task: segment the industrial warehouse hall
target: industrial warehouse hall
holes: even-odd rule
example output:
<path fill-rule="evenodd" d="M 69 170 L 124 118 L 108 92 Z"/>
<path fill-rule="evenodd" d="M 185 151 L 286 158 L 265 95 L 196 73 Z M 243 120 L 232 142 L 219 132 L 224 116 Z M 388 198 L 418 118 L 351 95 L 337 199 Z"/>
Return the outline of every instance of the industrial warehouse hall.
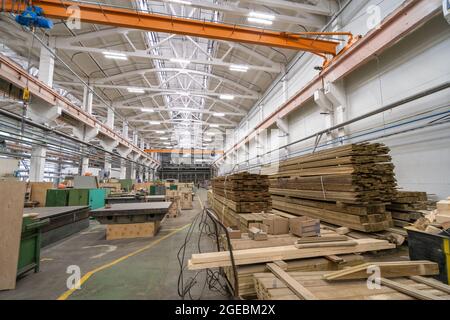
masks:
<path fill-rule="evenodd" d="M 383 300 L 387 303 L 400 300 L 427 300 L 450 300 L 450 10 L 449 0 L 71 0 L 4 0 L 0 2 L 0 303 L 10 300 L 88 300 L 170 300 L 173 304 L 154 304 L 167 318 L 232 316 L 243 315 L 284 318 L 309 302 L 295 300 Z"/>

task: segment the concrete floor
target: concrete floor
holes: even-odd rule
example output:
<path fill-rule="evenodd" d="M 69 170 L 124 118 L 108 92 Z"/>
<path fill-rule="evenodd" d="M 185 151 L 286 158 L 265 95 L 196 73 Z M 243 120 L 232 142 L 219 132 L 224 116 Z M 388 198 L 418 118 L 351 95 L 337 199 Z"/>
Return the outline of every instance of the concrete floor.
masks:
<path fill-rule="evenodd" d="M 180 299 L 177 292 L 177 285 L 180 269 L 177 257 L 178 251 L 183 243 L 188 231 L 188 226 L 197 214 L 202 211 L 200 201 L 206 203 L 206 190 L 200 189 L 197 193 L 193 210 L 183 210 L 181 216 L 163 221 L 160 231 L 156 237 L 149 239 L 133 239 L 106 241 L 105 236 L 105 226 L 92 222 L 89 228 L 82 232 L 74 235 L 44 249 L 41 253 L 41 271 L 37 273 L 29 273 L 17 282 L 16 290 L 4 291 L 0 292 L 0 299 L 55 299 L 59 298 L 72 299 Z M 68 292 L 67 281 L 71 274 L 67 273 L 67 268 L 74 265 L 78 266 L 85 278 L 90 275 L 81 285 L 81 289 Z M 199 231 L 195 227 L 193 239 L 187 247 L 186 254 L 187 260 L 197 249 L 196 235 Z M 193 288 L 192 292 L 195 297 L 199 297 L 205 278 L 201 273 L 198 278 L 198 284 Z M 228 297 L 206 290 L 202 294 L 202 299 L 226 299 Z M 202 237 L 202 248 L 206 251 L 213 250 L 215 244 L 206 237 Z M 185 280 L 196 273 L 186 272 Z"/>

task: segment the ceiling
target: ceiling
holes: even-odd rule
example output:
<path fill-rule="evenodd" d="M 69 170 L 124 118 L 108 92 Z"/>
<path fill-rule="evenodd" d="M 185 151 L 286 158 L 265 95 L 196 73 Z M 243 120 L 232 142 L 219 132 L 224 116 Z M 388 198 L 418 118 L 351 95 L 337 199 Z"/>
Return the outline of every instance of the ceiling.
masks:
<path fill-rule="evenodd" d="M 124 121 L 128 122 L 130 130 L 137 130 L 151 148 L 193 148 L 218 149 L 220 142 L 209 131 L 233 129 L 258 101 L 270 85 L 296 54 L 296 51 L 184 36 L 117 28 L 109 26 L 82 23 L 79 29 L 70 29 L 71 25 L 63 21 L 54 21 L 55 27 L 45 34 L 39 29 L 36 34 L 41 38 L 56 37 L 56 53 L 64 63 L 55 61 L 54 87 L 77 104 L 83 105 L 83 85 L 72 72 L 76 74 L 91 85 L 95 91 L 92 113 L 101 120 L 106 122 L 107 108 L 103 100 L 116 110 L 115 129 L 120 132 Z M 215 22 L 263 27 L 291 32 L 314 31 L 325 25 L 328 17 L 336 10 L 334 1 L 291 1 L 269 0 L 241 1 L 185 0 L 157 1 L 137 0 L 133 1 L 105 0 L 96 2 L 150 12 Z M 0 51 L 8 55 L 26 67 L 30 59 L 30 72 L 38 76 L 40 45 L 32 36 L 17 25 L 11 17 L 3 14 L 0 18 L 4 23 L 0 23 Z M 1 106 L 7 109 L 17 108 L 14 102 L 1 101 Z M 264 22 L 269 20 L 270 26 L 260 23 L 261 12 Z M 256 21 L 248 18 L 257 12 Z"/>

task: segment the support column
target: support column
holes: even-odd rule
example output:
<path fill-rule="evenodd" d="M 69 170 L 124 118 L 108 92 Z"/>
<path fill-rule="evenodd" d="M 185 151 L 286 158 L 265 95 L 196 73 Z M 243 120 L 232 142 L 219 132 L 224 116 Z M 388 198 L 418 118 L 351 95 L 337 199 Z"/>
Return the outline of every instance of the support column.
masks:
<path fill-rule="evenodd" d="M 40 182 L 44 181 L 44 177 L 45 161 L 47 148 L 43 146 L 33 146 L 31 152 L 30 166 L 29 175 L 29 180 L 32 182 Z M 53 83 L 54 67 L 54 57 L 52 53 L 48 49 L 41 45 L 40 56 L 39 69 L 39 73 L 38 78 L 52 88 Z M 55 38 L 50 36 L 48 45 L 53 51 L 55 46 Z M 38 122 L 43 123 L 47 122 L 49 120 L 42 118 L 40 122 L 40 117 L 37 117 Z M 33 106 L 29 106 L 28 113 L 34 114 Z M 36 108 L 38 111 L 40 106 L 36 105 Z M 52 116 L 56 117 L 58 112 L 57 112 Z"/>
<path fill-rule="evenodd" d="M 30 182 L 40 182 L 44 181 L 45 160 L 47 148 L 40 146 L 33 146 L 31 153 L 31 155 L 29 177 Z"/>
<path fill-rule="evenodd" d="M 81 175 L 85 175 L 88 171 L 89 167 L 89 159 L 88 157 L 84 157 L 83 159 L 82 157 L 82 162 Z"/>
<path fill-rule="evenodd" d="M 114 111 L 110 108 L 108 108 L 107 111 L 107 116 L 106 125 L 112 129 L 114 129 L 114 124 L 115 116 Z"/>
<path fill-rule="evenodd" d="M 83 108 L 87 113 L 92 114 L 93 95 L 93 88 L 91 87 L 86 87 L 85 85 L 83 93 Z"/>
<path fill-rule="evenodd" d="M 41 45 L 40 53 L 39 70 L 38 79 L 46 84 L 51 87 L 53 86 L 54 66 L 54 55 L 55 41 L 55 37 L 49 37 L 48 45 L 53 52 L 51 52 L 45 47 Z"/>

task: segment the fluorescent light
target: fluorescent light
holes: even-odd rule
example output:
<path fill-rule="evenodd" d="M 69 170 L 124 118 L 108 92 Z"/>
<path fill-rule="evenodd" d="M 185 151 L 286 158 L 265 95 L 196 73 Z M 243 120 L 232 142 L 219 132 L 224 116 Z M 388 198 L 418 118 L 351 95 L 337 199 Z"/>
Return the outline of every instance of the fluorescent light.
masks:
<path fill-rule="evenodd" d="M 169 2 L 181 4 L 186 5 L 190 5 L 193 4 L 189 1 L 181 0 L 169 0 Z"/>
<path fill-rule="evenodd" d="M 221 127 L 217 124 L 210 124 L 209 126 L 213 128 L 216 128 Z"/>
<path fill-rule="evenodd" d="M 151 113 L 155 111 L 154 109 L 148 108 L 141 108 L 142 113 L 143 112 L 147 112 Z"/>
<path fill-rule="evenodd" d="M 125 61 L 129 59 L 125 56 L 121 57 L 123 56 L 114 56 L 110 55 L 106 55 L 103 57 L 110 59 L 121 60 Z"/>
<path fill-rule="evenodd" d="M 230 64 L 229 70 L 232 71 L 243 72 L 247 72 L 249 68 L 247 65 L 242 65 L 232 64 L 231 66 Z"/>
<path fill-rule="evenodd" d="M 158 121 L 157 121 L 149 121 L 149 124 L 156 125 L 158 125 L 162 123 Z"/>
<path fill-rule="evenodd" d="M 268 25 L 272 25 L 273 23 L 273 21 L 269 20 L 261 19 L 259 18 L 249 17 L 247 18 L 248 22 L 249 22 L 261 24 Z"/>
<path fill-rule="evenodd" d="M 166 133 L 164 131 L 156 130 L 155 133 L 162 134 Z"/>
<path fill-rule="evenodd" d="M 204 142 L 212 142 L 212 139 L 203 139 Z"/>
<path fill-rule="evenodd" d="M 160 140 L 168 140 L 168 138 L 166 137 L 160 137 Z"/>
<path fill-rule="evenodd" d="M 105 58 L 121 60 L 127 60 L 127 56 L 126 55 L 122 53 L 112 52 L 105 51 L 103 53 L 105 57 Z"/>
<path fill-rule="evenodd" d="M 128 92 L 133 93 L 145 93 L 145 90 L 140 88 L 135 88 L 129 87 L 131 88 L 127 88 Z"/>
<path fill-rule="evenodd" d="M 253 11 L 248 14 L 249 17 L 261 19 L 266 20 L 274 20 L 275 18 L 275 16 L 270 14 L 257 12 L 256 12 Z"/>
<path fill-rule="evenodd" d="M 191 94 L 189 92 L 185 91 L 177 91 L 176 94 L 184 96 L 188 96 Z"/>
<path fill-rule="evenodd" d="M 171 58 L 170 61 L 175 63 L 188 64 L 190 63 L 190 60 L 178 58 Z"/>
<path fill-rule="evenodd" d="M 166 145 L 170 145 L 170 143 L 169 142 L 165 142 L 162 144 Z"/>
<path fill-rule="evenodd" d="M 206 135 L 211 136 L 215 136 L 215 133 L 213 132 L 207 132 Z"/>
<path fill-rule="evenodd" d="M 226 115 L 223 113 L 213 113 L 213 116 L 218 117 L 223 117 Z"/>
<path fill-rule="evenodd" d="M 234 100 L 234 96 L 232 95 L 226 94 L 222 94 L 224 95 L 220 95 L 219 98 L 223 100 Z"/>

